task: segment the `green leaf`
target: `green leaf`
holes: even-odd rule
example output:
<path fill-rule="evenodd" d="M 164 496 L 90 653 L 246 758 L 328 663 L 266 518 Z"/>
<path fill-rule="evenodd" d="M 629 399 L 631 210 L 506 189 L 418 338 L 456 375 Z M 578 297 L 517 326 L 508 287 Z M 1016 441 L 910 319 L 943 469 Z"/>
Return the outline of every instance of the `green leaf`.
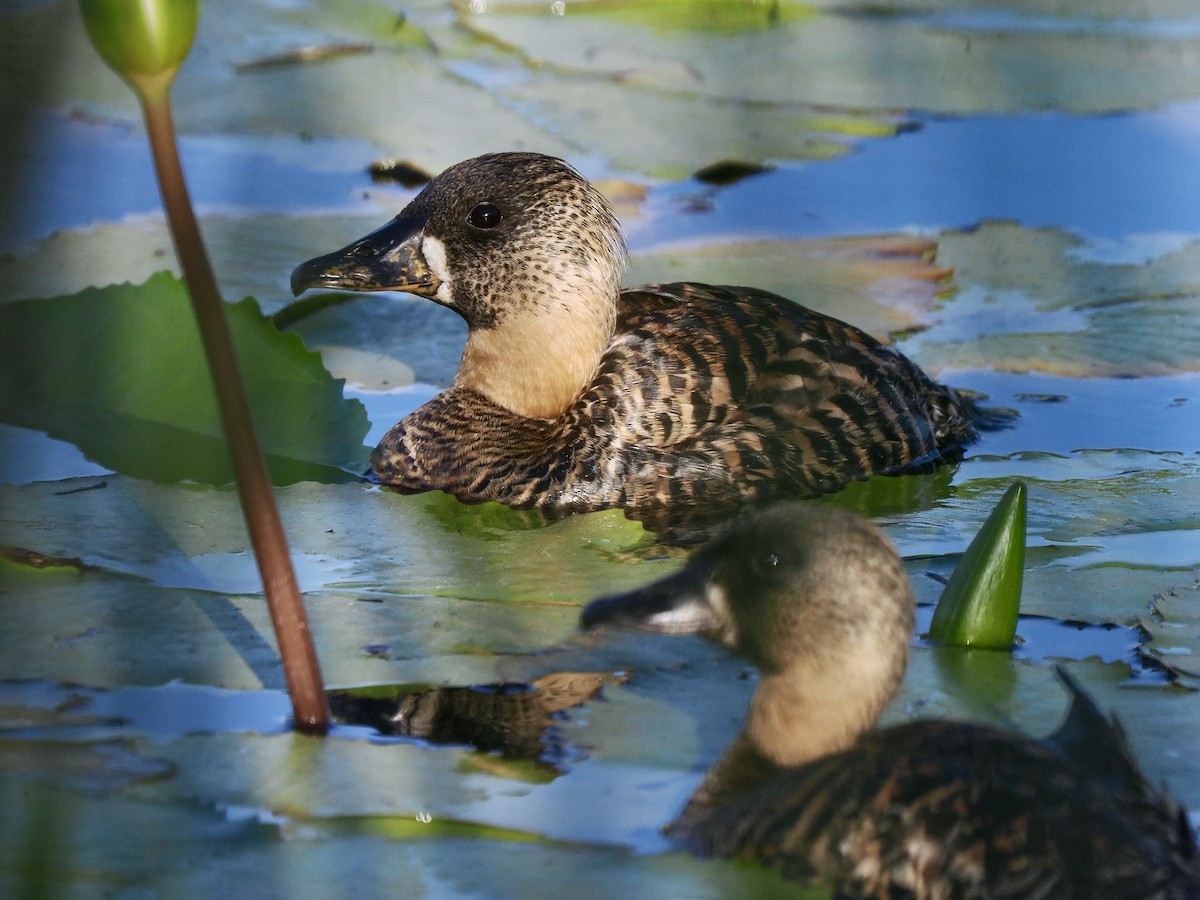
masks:
<path fill-rule="evenodd" d="M 122 284 L 62 297 L 0 305 L 0 421 L 48 432 L 52 436 L 73 442 L 94 461 L 133 476 L 163 482 L 190 480 L 212 484 L 226 484 L 231 478 L 216 401 L 191 308 L 182 282 L 161 272 L 140 286 Z M 367 455 L 361 441 L 369 426 L 361 403 L 342 399 L 342 385 L 323 369 L 319 356 L 306 350 L 298 337 L 279 333 L 250 298 L 226 307 L 260 437 L 275 484 L 304 480 L 343 481 L 364 469 Z"/>
<path fill-rule="evenodd" d="M 1024 565 L 1026 522 L 1026 485 L 1018 480 L 1007 491 L 967 550 L 954 571 L 937 606 L 930 629 L 931 639 L 947 644 L 989 649 L 1010 648 L 1014 640 L 1019 609 Z"/>

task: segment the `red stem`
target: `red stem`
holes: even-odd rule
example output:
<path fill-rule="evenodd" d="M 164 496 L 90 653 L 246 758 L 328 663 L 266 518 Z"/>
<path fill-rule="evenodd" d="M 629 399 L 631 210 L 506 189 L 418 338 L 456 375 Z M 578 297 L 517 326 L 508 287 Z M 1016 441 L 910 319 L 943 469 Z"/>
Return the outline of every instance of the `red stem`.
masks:
<path fill-rule="evenodd" d="M 329 728 L 328 708 L 316 654 L 285 536 L 260 447 L 258 443 L 222 301 L 191 204 L 179 158 L 169 100 L 165 89 L 141 91 L 142 106 L 165 210 L 210 367 L 244 517 L 258 565 L 281 656 L 297 730 L 323 735 Z"/>

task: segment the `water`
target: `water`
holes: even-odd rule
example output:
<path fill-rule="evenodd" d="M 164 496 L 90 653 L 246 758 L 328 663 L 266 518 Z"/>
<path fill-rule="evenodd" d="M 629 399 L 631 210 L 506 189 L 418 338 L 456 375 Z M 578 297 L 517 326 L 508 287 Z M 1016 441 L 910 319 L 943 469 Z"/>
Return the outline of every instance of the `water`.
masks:
<path fill-rule="evenodd" d="M 1177 104 L 1158 111 L 1099 116 L 1074 116 L 1058 113 L 960 118 L 919 118 L 919 127 L 885 141 L 865 142 L 845 158 L 821 163 L 782 163 L 774 172 L 746 179 L 716 194 L 703 215 L 672 216 L 669 235 L 630 228 L 634 244 L 751 236 L 795 237 L 968 227 L 989 219 L 1009 219 L 1030 227 L 1060 227 L 1106 250 L 1109 262 L 1145 258 L 1149 246 L 1158 253 L 1200 234 L 1200 209 L 1190 200 L 1200 194 L 1200 104 Z M 656 203 L 675 204 L 697 186 L 685 183 L 664 190 Z M 651 214 L 655 229 L 661 220 Z"/>
<path fill-rule="evenodd" d="M 1178 103 L 1160 110 L 1099 116 L 1055 114 L 918 119 L 918 126 L 891 139 L 865 142 L 842 159 L 817 163 L 780 163 L 774 170 L 710 193 L 703 214 L 686 214 L 684 200 L 700 191 L 695 182 L 666 183 L 652 190 L 645 215 L 625 222 L 634 251 L 667 243 L 750 237 L 802 237 L 967 227 L 988 219 L 1010 219 L 1031 227 L 1060 227 L 1084 237 L 1107 261 L 1142 261 L 1200 234 L 1200 209 L 1189 199 L 1200 194 L 1200 103 Z M 182 136 L 180 144 L 192 194 L 200 212 L 378 212 L 390 216 L 380 198 L 395 197 L 396 209 L 415 192 L 374 186 L 364 168 L 383 152 L 364 141 L 245 135 Z M 57 230 L 160 213 L 144 133 L 125 124 L 88 121 L 43 111 L 28 133 L 34 142 L 12 160 L 24 192 L 40 199 L 3 223 L 0 248 L 17 251 Z"/>
<path fill-rule="evenodd" d="M 37 200 L 22 204 L 20 216 L 9 216 L 0 221 L 0 250 L 21 252 L 57 231 L 141 217 L 161 217 L 161 204 L 144 131 L 126 124 L 40 111 L 30 113 L 22 144 L 9 147 L 0 158 L 11 168 L 11 183 L 20 184 L 20 195 Z M 222 212 L 239 215 L 279 212 L 298 214 L 360 209 L 367 162 L 378 154 L 365 140 L 307 140 L 297 136 L 217 135 L 180 135 L 178 148 L 198 215 Z"/>

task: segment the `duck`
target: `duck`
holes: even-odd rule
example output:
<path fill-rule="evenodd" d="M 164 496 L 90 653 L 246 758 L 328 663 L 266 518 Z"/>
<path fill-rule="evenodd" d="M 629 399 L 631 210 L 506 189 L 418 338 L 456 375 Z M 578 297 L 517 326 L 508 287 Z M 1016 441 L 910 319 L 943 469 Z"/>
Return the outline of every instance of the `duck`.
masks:
<path fill-rule="evenodd" d="M 780 496 L 817 496 L 873 475 L 922 471 L 955 458 L 977 436 L 973 401 L 935 382 L 907 357 L 855 327 L 760 289 L 683 282 L 620 288 L 626 249 L 621 227 L 606 197 L 564 160 L 531 152 L 501 152 L 460 162 L 434 177 L 391 222 L 343 248 L 300 264 L 290 276 L 295 296 L 310 288 L 410 292 L 456 311 L 469 329 L 453 384 L 390 428 L 371 455 L 371 479 L 405 494 L 440 489 L 467 503 L 493 501 L 554 516 L 618 507 L 631 511 L 766 501 Z"/>
<path fill-rule="evenodd" d="M 885 535 L 866 518 L 822 504 L 789 501 L 744 518 L 692 556 L 681 570 L 644 588 L 591 602 L 581 613 L 582 629 L 632 628 L 669 635 L 700 634 L 719 642 L 754 664 L 760 674 L 743 727 L 666 830 L 674 842 L 698 855 L 742 858 L 780 866 L 785 876 L 810 884 L 832 884 L 840 896 L 942 898 L 1200 898 L 1200 858 L 1186 815 L 1165 790 L 1154 790 L 1136 765 L 1118 721 L 1107 719 L 1068 672 L 1058 672 L 1072 698 L 1068 715 L 1058 731 L 1041 740 L 982 725 L 944 720 L 918 720 L 878 730 L 876 721 L 896 694 L 906 669 L 915 603 L 900 557 Z"/>

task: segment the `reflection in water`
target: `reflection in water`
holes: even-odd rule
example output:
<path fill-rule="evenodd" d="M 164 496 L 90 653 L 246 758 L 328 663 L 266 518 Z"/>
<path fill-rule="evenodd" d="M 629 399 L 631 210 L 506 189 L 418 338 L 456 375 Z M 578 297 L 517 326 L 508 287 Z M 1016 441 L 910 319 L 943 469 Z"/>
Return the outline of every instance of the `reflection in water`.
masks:
<path fill-rule="evenodd" d="M 581 760 L 585 753 L 567 742 L 556 724 L 565 720 L 565 711 L 596 697 L 604 685 L 622 683 L 626 676 L 605 673 L 565 672 L 546 675 L 529 683 L 511 683 L 457 687 L 378 686 L 328 692 L 332 715 L 338 723 L 371 727 L 382 735 L 420 738 L 434 744 L 468 745 L 483 753 L 495 753 L 506 759 L 531 761 L 545 769 L 564 771 L 568 764 Z"/>
<path fill-rule="evenodd" d="M 954 474 L 959 462 L 929 467 L 930 471 L 897 475 L 878 475 L 865 480 L 852 482 L 837 492 L 814 498 L 810 502 L 827 504 L 873 517 L 907 514 L 931 509 L 951 495 Z M 677 546 L 695 546 L 711 540 L 729 528 L 732 523 L 771 506 L 776 500 L 723 506 L 690 507 L 637 511 L 627 511 L 627 515 L 654 533 L 661 542 Z"/>

